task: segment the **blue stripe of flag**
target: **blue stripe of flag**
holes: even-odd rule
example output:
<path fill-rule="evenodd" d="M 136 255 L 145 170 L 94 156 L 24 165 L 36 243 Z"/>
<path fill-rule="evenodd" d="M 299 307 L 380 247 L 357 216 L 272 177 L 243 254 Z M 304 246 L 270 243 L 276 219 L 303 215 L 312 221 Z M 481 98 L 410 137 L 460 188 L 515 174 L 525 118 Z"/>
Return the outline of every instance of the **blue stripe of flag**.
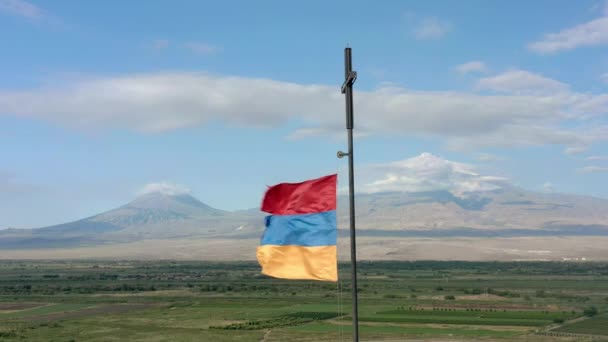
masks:
<path fill-rule="evenodd" d="M 337 239 L 336 210 L 312 214 L 286 215 L 272 215 L 266 217 L 266 229 L 262 238 L 261 245 L 287 245 L 310 246 L 321 246 L 336 245 Z"/>

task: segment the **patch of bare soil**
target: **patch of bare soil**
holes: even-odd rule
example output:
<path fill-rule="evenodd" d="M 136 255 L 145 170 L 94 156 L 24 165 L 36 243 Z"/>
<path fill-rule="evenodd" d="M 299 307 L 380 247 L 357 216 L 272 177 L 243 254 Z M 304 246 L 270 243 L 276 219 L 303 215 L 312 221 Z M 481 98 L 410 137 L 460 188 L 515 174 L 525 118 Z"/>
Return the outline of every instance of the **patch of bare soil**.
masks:
<path fill-rule="evenodd" d="M 158 290 L 156 291 L 146 291 L 131 293 L 98 293 L 91 295 L 94 297 L 152 297 L 159 296 L 157 297 L 164 296 L 191 296 L 193 292 L 186 290 Z"/>
<path fill-rule="evenodd" d="M 502 238 L 402 238 L 368 237 L 362 236 L 358 241 L 358 255 L 360 259 L 377 260 L 464 260 L 475 261 L 492 260 L 497 261 L 562 260 L 566 258 L 584 258 L 589 261 L 608 260 L 608 236 L 530 237 Z M 259 244 L 259 239 L 210 239 L 190 238 L 192 239 L 147 240 L 125 243 L 96 246 L 58 249 L 37 249 L 3 250 L 0 254 L 0 259 L 126 259 L 149 260 L 153 259 L 198 260 L 255 260 L 255 249 Z M 338 242 L 339 260 L 349 260 L 348 239 L 340 238 Z"/>
<path fill-rule="evenodd" d="M 490 294 L 481 294 L 479 295 L 462 295 L 456 296 L 456 299 L 462 300 L 485 301 L 503 301 L 507 300 L 507 298 L 496 295 Z M 445 296 L 443 295 L 438 295 L 434 296 L 419 296 L 418 298 L 422 299 L 443 300 L 444 300 Z"/>
<path fill-rule="evenodd" d="M 560 308 L 549 306 L 541 307 L 537 307 L 525 305 L 515 304 L 502 304 L 480 303 L 470 303 L 466 304 L 462 303 L 458 303 L 442 304 L 438 303 L 433 305 L 418 305 L 415 307 L 426 309 L 440 308 L 459 309 L 463 310 L 468 309 L 489 309 L 504 310 L 527 311 L 537 311 L 540 309 L 550 311 L 558 311 L 567 310 L 564 308 Z"/>
<path fill-rule="evenodd" d="M 504 326 L 482 325 L 484 326 L 476 325 L 450 324 L 430 324 L 408 323 L 401 323 L 379 322 L 366 322 L 360 325 L 375 326 L 393 326 L 400 327 L 423 328 L 448 329 L 453 328 L 462 328 L 464 329 L 468 328 L 472 330 L 481 330 L 504 331 L 508 331 L 525 332 L 530 331 L 534 328 L 523 326 Z M 340 325 L 349 326 L 352 324 L 350 322 L 340 321 L 331 321 L 330 323 L 336 325 Z"/>
<path fill-rule="evenodd" d="M 470 300 L 489 301 L 502 301 L 507 300 L 507 298 L 496 295 L 490 294 L 481 294 L 477 295 L 462 295 L 456 296 L 457 299 L 462 300 Z"/>
<path fill-rule="evenodd" d="M 0 311 L 17 311 L 22 310 L 29 309 L 46 305 L 48 304 L 43 303 L 31 303 L 19 302 L 16 302 L 12 303 L 0 303 Z"/>

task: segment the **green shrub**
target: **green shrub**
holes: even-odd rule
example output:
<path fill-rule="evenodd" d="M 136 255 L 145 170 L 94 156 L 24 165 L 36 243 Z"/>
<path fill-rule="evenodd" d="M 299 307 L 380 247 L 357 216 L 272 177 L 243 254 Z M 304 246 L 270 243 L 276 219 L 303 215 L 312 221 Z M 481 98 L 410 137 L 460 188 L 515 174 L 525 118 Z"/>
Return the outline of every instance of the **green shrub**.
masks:
<path fill-rule="evenodd" d="M 585 308 L 583 312 L 584 315 L 588 317 L 592 317 L 598 314 L 598 310 L 596 307 L 592 306 L 591 307 Z"/>
<path fill-rule="evenodd" d="M 15 332 L 11 331 L 7 332 L 0 332 L 0 338 L 10 338 L 17 337 L 17 334 Z"/>
<path fill-rule="evenodd" d="M 393 299 L 400 298 L 400 296 L 393 294 L 386 294 L 382 297 L 388 299 Z"/>

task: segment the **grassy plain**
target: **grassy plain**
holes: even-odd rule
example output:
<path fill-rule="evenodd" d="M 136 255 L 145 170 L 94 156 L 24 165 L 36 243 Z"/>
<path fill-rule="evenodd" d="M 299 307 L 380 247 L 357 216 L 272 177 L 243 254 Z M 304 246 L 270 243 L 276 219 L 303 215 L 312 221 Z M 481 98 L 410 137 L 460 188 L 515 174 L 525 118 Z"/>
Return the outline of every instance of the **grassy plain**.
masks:
<path fill-rule="evenodd" d="M 14 261 L 0 261 L 0 340 L 5 341 L 344 341 L 350 340 L 350 288 L 347 264 L 341 265 L 341 283 L 278 280 L 260 275 L 258 266 L 252 262 L 128 261 Z M 608 263 L 525 262 L 405 262 L 360 262 L 359 284 L 361 341 L 400 340 L 472 340 L 493 341 L 608 340 Z M 585 318 L 584 311 L 594 306 L 600 313 L 592 318 Z"/>
<path fill-rule="evenodd" d="M 555 330 L 559 332 L 573 333 L 584 334 L 601 335 L 608 336 L 608 315 L 602 315 L 600 316 L 591 318 L 578 321 L 572 324 L 565 325 Z"/>

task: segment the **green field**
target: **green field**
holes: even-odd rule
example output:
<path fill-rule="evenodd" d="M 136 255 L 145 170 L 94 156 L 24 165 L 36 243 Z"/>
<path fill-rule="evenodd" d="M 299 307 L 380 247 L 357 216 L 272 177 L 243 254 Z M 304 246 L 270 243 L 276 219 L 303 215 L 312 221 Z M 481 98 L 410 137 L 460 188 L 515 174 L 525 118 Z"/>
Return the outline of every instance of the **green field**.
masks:
<path fill-rule="evenodd" d="M 556 330 L 557 331 L 562 332 L 584 334 L 589 334 L 607 336 L 608 338 L 608 316 L 604 315 L 604 316 L 590 318 L 571 324 L 565 325 Z"/>
<path fill-rule="evenodd" d="M 90 304 L 81 304 L 72 303 L 68 304 L 48 304 L 30 309 L 21 310 L 9 312 L 4 313 L 0 312 L 0 320 L 4 320 L 18 318 L 25 318 L 33 316 L 48 315 L 46 314 L 65 312 L 74 311 L 88 307 L 93 306 Z"/>
<path fill-rule="evenodd" d="M 250 262 L 215 263 L 208 262 L 72 261 L 2 261 L 0 265 L 0 341 L 313 341 L 347 341 L 351 337 L 348 265 L 341 265 L 341 283 L 279 280 L 260 275 L 258 265 Z M 584 335 L 607 335 L 608 319 L 604 314 L 608 306 L 608 264 L 601 263 L 487 262 L 361 262 L 359 282 L 361 340 L 481 340 L 485 341 L 506 340 L 520 341 L 579 340 Z M 593 306 L 600 312 L 596 317 L 584 320 L 584 311 Z"/>

